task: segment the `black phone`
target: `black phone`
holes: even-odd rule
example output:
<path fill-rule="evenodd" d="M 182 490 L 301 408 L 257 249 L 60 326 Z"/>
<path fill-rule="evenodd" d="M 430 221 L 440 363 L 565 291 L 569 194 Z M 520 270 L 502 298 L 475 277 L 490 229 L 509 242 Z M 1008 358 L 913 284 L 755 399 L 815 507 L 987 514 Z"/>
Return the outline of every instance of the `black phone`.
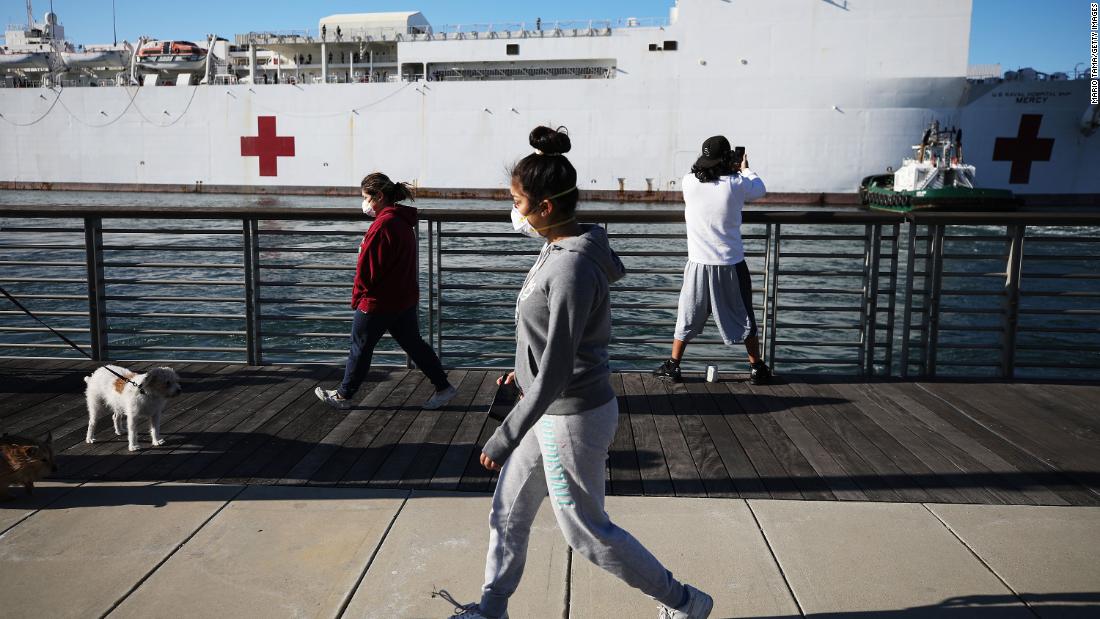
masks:
<path fill-rule="evenodd" d="M 733 152 L 733 163 L 740 164 L 743 162 L 746 150 L 744 146 L 736 146 Z"/>
<path fill-rule="evenodd" d="M 495 396 L 493 404 L 490 406 L 489 417 L 499 421 L 503 421 L 519 399 L 520 393 L 518 388 L 515 382 L 505 383 L 502 381 L 507 377 L 507 373 L 501 376 L 501 383 Z"/>

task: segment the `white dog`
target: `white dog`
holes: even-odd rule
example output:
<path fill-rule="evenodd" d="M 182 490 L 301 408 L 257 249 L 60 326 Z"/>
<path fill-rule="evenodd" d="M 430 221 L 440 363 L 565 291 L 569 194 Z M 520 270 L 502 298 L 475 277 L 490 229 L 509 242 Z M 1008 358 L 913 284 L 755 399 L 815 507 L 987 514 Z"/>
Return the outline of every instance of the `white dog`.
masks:
<path fill-rule="evenodd" d="M 86 392 L 89 420 L 86 443 L 94 443 L 95 426 L 98 418 L 104 415 L 107 410 L 112 410 L 115 435 L 121 435 L 121 417 L 125 415 L 127 420 L 129 451 L 138 451 L 136 424 L 139 416 L 149 417 L 152 446 L 162 446 L 164 441 L 160 436 L 160 418 L 169 398 L 178 396 L 182 391 L 176 371 L 169 367 L 158 367 L 144 374 L 138 374 L 118 366 L 108 366 L 96 370 L 92 375 L 84 379 L 87 384 Z"/>

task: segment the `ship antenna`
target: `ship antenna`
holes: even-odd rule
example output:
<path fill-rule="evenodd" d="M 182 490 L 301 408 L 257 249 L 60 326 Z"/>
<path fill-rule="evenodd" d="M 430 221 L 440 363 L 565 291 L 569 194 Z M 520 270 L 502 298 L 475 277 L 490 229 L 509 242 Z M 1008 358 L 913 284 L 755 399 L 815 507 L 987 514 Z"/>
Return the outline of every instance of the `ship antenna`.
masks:
<path fill-rule="evenodd" d="M 117 31 L 116 8 L 116 1 L 112 0 L 112 25 L 114 45 L 118 46 L 117 45 Z"/>
<path fill-rule="evenodd" d="M 32 0 L 27 0 L 26 4 L 27 12 L 28 29 L 33 28 L 33 17 Z"/>

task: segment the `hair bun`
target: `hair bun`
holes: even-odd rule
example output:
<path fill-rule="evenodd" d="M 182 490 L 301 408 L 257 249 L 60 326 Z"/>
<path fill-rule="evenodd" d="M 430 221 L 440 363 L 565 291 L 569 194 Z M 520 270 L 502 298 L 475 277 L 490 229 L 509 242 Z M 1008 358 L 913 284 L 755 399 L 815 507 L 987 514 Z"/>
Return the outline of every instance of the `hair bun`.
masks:
<path fill-rule="evenodd" d="M 540 126 L 532 130 L 529 137 L 529 142 L 532 147 L 544 154 L 549 155 L 563 154 L 569 152 L 571 148 L 571 142 L 565 127 L 559 127 L 555 130 L 545 126 Z"/>

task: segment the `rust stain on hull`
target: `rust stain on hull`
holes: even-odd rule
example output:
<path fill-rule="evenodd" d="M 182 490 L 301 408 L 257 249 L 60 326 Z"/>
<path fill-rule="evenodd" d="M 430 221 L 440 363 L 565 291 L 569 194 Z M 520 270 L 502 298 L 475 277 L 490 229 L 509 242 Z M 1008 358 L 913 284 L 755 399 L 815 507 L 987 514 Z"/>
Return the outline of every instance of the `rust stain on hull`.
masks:
<path fill-rule="evenodd" d="M 360 189 L 349 186 L 301 186 L 174 184 L 112 183 L 66 183 L 11 181 L 0 181 L 0 190 L 91 191 L 193 193 L 265 195 L 269 194 L 310 196 L 357 197 Z M 753 203 L 759 205 L 814 206 L 852 206 L 860 204 L 858 193 L 790 193 L 774 192 Z M 587 202 L 661 203 L 682 203 L 681 191 L 647 190 L 581 190 L 581 200 Z M 464 200 L 510 200 L 508 190 L 501 188 L 441 188 L 419 187 L 415 189 L 415 197 Z M 1026 194 L 1021 196 L 1026 206 L 1100 206 L 1100 194 Z"/>

